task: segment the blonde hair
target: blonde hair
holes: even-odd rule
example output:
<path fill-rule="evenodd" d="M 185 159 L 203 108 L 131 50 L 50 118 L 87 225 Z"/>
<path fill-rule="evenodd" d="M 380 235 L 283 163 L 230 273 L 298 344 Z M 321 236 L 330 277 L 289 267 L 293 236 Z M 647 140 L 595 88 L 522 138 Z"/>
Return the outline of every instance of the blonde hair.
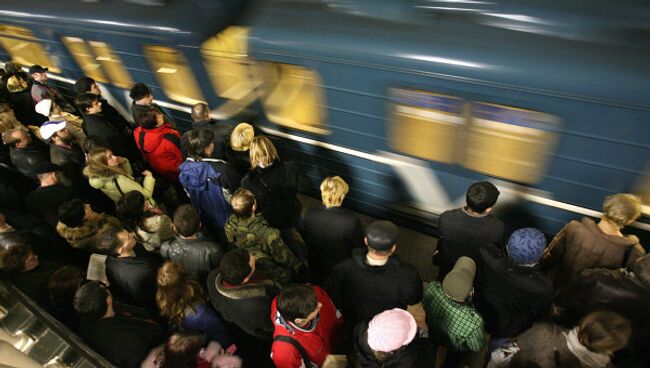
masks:
<path fill-rule="evenodd" d="M 112 167 L 108 165 L 107 154 L 112 151 L 107 148 L 101 148 L 91 151 L 87 156 L 85 168 L 83 170 L 83 174 L 87 177 L 111 177 L 121 175 L 130 176 L 123 165 Z"/>
<path fill-rule="evenodd" d="M 23 128 L 23 126 L 17 119 L 9 103 L 0 103 L 0 132 L 2 132 L 13 129 L 18 128 Z"/>
<path fill-rule="evenodd" d="M 7 81 L 7 87 L 8 91 L 12 93 L 21 92 L 28 88 L 28 82 L 26 81 L 21 77 L 17 75 L 15 75 L 10 77 Z"/>
<path fill-rule="evenodd" d="M 320 186 L 322 201 L 327 208 L 341 206 L 341 205 L 345 197 L 349 190 L 349 186 L 342 178 L 338 176 L 332 177 L 326 177 L 322 182 Z"/>
<path fill-rule="evenodd" d="M 249 124 L 244 122 L 237 125 L 233 130 L 230 136 L 230 144 L 232 149 L 236 151 L 248 151 L 251 143 L 254 137 L 254 131 L 253 127 Z"/>
<path fill-rule="evenodd" d="M 158 271 L 157 278 L 157 285 L 156 300 L 162 316 L 168 317 L 172 321 L 180 325 L 185 317 L 185 311 L 189 308 L 195 311 L 194 307 L 199 304 L 206 303 L 205 294 L 199 283 L 186 271 L 182 264 L 171 261 L 166 261 Z"/>
<path fill-rule="evenodd" d="M 267 137 L 263 136 L 254 137 L 251 143 L 249 151 L 249 155 L 251 163 L 251 167 L 254 168 L 258 166 L 266 167 L 270 165 L 275 161 L 279 159 L 277 151 L 271 140 Z"/>
<path fill-rule="evenodd" d="M 627 193 L 621 193 L 607 196 L 603 204 L 603 217 L 621 228 L 640 217 L 641 213 L 641 201 L 639 197 L 635 195 Z"/>
<path fill-rule="evenodd" d="M 632 331 L 630 321 L 616 313 L 601 311 L 591 313 L 582 319 L 578 326 L 578 338 L 581 344 L 591 351 L 599 353 L 610 353 L 621 349 L 627 345 Z"/>
<path fill-rule="evenodd" d="M 231 206 L 235 215 L 240 218 L 250 218 L 253 214 L 253 207 L 255 203 L 255 198 L 253 194 L 250 190 L 243 188 L 238 188 L 233 195 L 231 201 Z"/>

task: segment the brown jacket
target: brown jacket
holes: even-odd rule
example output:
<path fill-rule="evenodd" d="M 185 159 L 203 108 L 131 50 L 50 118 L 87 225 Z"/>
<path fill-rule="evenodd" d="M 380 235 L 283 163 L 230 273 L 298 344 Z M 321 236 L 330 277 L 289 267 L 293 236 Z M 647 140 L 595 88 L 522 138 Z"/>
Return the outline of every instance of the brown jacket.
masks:
<path fill-rule="evenodd" d="M 633 235 L 621 237 L 604 234 L 594 221 L 586 217 L 579 221 L 572 221 L 555 237 L 553 246 L 543 263 L 547 265 L 557 263 L 552 269 L 551 273 L 556 285 L 562 281 L 577 275 L 582 271 L 589 268 L 599 268 L 616 269 L 625 266 L 643 254 L 635 245 L 639 244 L 639 239 Z"/>

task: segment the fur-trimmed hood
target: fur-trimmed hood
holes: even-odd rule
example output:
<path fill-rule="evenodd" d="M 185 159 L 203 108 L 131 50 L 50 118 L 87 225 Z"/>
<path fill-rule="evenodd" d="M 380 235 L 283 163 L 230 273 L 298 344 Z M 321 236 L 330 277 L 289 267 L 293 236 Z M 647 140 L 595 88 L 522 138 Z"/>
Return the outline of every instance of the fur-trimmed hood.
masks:
<path fill-rule="evenodd" d="M 60 236 L 61 236 L 71 245 L 76 248 L 94 248 L 97 235 L 104 231 L 104 230 L 114 226 L 121 226 L 119 220 L 115 217 L 103 214 L 96 214 L 84 220 L 81 226 L 77 227 L 70 227 L 61 222 L 58 223 L 56 229 Z"/>

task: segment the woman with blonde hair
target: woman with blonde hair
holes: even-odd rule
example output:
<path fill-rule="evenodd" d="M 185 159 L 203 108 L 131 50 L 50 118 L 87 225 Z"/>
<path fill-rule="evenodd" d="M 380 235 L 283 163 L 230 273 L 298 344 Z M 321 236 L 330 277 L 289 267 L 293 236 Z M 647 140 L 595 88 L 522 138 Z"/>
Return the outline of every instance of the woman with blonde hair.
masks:
<path fill-rule="evenodd" d="M 320 187 L 323 206 L 310 208 L 305 214 L 303 220 L 303 227 L 301 232 L 309 251 L 309 263 L 314 272 L 314 283 L 322 282 L 330 273 L 334 266 L 344 259 L 351 257 L 353 249 L 357 248 L 364 249 L 363 239 L 364 235 L 363 228 L 359 219 L 350 211 L 341 207 L 343 201 L 349 190 L 348 184 L 340 176 L 330 176 L 323 180 Z"/>
<path fill-rule="evenodd" d="M 245 175 L 250 167 L 249 151 L 250 145 L 255 135 L 254 127 L 247 123 L 243 122 L 237 125 L 232 131 L 230 137 L 231 158 L 232 164 L 242 176 Z"/>
<path fill-rule="evenodd" d="M 227 331 L 221 316 L 210 306 L 206 302 L 205 292 L 201 286 L 185 269 L 182 264 L 172 261 L 168 261 L 158 270 L 156 300 L 162 316 L 167 317 L 171 323 L 179 329 L 197 332 L 207 335 L 208 339 L 217 341 L 223 346 L 228 347 L 233 343 Z"/>
<path fill-rule="evenodd" d="M 10 100 L 13 107 L 16 118 L 24 125 L 29 125 L 40 126 L 43 122 L 48 121 L 46 117 L 36 112 L 34 108 L 34 102 L 31 95 L 31 90 L 29 82 L 20 74 L 11 75 L 7 81 L 7 88 L 9 92 Z"/>
<path fill-rule="evenodd" d="M 140 192 L 151 206 L 157 207 L 153 194 L 156 180 L 150 171 L 146 170 L 142 172 L 144 179 L 142 184 L 135 180 L 129 160 L 123 157 L 115 156 L 111 150 L 107 148 L 102 148 L 91 151 L 88 155 L 86 166 L 82 172 L 88 178 L 90 186 L 94 188 L 99 189 L 116 203 L 127 193 L 131 191 L 136 191 Z"/>
<path fill-rule="evenodd" d="M 579 221 L 572 221 L 559 232 L 549 246 L 544 258 L 542 265 L 551 269 L 551 275 L 556 286 L 588 268 L 601 268 L 616 269 L 625 266 L 643 255 L 645 251 L 635 235 L 624 235 L 621 231 L 625 226 L 631 224 L 641 216 L 641 200 L 637 195 L 625 193 L 608 196 L 603 203 L 603 215 L 598 223 L 586 217 Z"/>

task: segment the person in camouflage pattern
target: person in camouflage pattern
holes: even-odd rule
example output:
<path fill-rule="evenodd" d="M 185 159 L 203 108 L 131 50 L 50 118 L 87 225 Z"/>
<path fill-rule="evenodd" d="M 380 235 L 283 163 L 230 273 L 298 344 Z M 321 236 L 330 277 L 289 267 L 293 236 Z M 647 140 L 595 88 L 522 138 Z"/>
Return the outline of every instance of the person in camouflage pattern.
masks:
<path fill-rule="evenodd" d="M 240 248 L 246 249 L 255 259 L 259 271 L 274 281 L 282 285 L 286 285 L 306 263 L 294 254 L 282 239 L 279 230 L 269 226 L 265 219 L 260 215 L 255 215 L 256 203 L 253 193 L 245 188 L 240 188 L 233 195 L 231 202 L 234 213 L 228 218 L 224 227 L 229 242 Z"/>

